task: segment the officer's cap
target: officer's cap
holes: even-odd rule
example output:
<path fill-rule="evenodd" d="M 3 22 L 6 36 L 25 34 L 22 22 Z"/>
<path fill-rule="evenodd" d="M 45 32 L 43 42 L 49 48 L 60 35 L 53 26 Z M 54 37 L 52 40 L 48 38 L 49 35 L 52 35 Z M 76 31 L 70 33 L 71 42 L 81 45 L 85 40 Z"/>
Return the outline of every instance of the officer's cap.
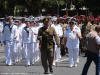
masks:
<path fill-rule="evenodd" d="M 51 18 L 47 17 L 43 19 L 43 23 L 44 22 L 50 21 Z"/>
<path fill-rule="evenodd" d="M 71 21 L 76 21 L 76 18 L 72 18 Z"/>
<path fill-rule="evenodd" d="M 72 25 L 76 23 L 74 21 L 70 21 L 69 24 Z"/>

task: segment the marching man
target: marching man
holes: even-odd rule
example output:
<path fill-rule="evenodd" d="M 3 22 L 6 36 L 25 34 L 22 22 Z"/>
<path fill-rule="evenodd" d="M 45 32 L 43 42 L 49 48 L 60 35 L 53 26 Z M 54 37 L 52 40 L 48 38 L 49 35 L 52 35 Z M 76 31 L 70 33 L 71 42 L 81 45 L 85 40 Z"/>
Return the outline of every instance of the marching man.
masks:
<path fill-rule="evenodd" d="M 9 18 L 8 22 L 9 20 L 9 24 L 4 27 L 4 39 L 5 49 L 6 63 L 8 65 L 12 65 L 13 63 L 13 54 L 15 53 L 14 49 L 15 51 L 14 46 L 16 44 L 13 44 L 16 38 L 16 27 L 17 26 L 13 25 L 13 19 L 11 18 Z"/>
<path fill-rule="evenodd" d="M 31 57 L 32 49 L 30 48 L 34 45 L 32 44 L 33 42 L 33 35 L 34 37 L 32 30 L 30 26 L 30 24 L 29 20 L 26 20 L 25 24 L 27 25 L 23 28 L 22 35 L 22 41 L 23 47 L 25 51 L 25 56 L 26 62 L 26 66 L 30 66 L 31 64 Z"/>

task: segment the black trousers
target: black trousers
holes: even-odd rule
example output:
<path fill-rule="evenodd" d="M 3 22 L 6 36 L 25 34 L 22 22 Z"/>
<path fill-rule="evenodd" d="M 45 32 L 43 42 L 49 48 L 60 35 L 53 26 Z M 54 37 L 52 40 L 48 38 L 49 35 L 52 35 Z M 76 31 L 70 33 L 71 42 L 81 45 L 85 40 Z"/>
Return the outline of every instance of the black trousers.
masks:
<path fill-rule="evenodd" d="M 99 60 L 98 62 L 99 57 L 98 59 L 98 54 L 93 53 L 88 51 L 87 54 L 87 59 L 82 72 L 82 75 L 87 75 L 87 73 L 91 63 L 92 63 L 92 61 L 95 63 L 96 67 L 96 74 L 94 75 L 99 75 L 98 72 L 98 64 Z"/>

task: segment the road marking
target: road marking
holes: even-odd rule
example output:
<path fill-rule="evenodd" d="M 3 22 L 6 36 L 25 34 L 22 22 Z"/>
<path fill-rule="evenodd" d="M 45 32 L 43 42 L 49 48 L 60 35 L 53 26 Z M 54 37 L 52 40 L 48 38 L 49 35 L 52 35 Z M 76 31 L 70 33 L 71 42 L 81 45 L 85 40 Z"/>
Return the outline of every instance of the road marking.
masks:
<path fill-rule="evenodd" d="M 59 59 L 60 60 L 56 62 L 62 62 L 68 60 L 68 58 L 64 59 L 61 60 Z"/>

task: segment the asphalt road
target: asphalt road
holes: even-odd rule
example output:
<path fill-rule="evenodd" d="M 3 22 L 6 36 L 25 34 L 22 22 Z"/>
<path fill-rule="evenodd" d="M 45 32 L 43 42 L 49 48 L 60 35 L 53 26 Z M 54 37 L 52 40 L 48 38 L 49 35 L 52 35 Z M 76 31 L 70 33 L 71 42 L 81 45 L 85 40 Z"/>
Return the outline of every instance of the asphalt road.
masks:
<path fill-rule="evenodd" d="M 35 64 L 28 67 L 25 66 L 25 60 L 22 60 L 21 62 L 14 64 L 16 65 L 10 66 L 6 66 L 5 61 L 5 57 L 4 48 L 2 48 L 4 47 L 0 48 L 0 75 L 45 75 L 43 73 L 43 69 L 41 65 L 41 61 L 35 62 Z M 61 58 L 60 62 L 58 62 L 57 61 L 56 66 L 53 67 L 54 71 L 54 73 L 52 74 L 47 74 L 50 75 L 81 75 L 82 70 L 85 63 L 86 59 L 85 57 L 80 56 L 80 64 L 79 62 L 78 67 L 76 67 L 70 68 L 69 65 L 68 56 L 65 56 Z M 89 69 L 88 74 L 89 75 L 95 75 L 95 67 L 94 63 L 92 63 Z"/>

